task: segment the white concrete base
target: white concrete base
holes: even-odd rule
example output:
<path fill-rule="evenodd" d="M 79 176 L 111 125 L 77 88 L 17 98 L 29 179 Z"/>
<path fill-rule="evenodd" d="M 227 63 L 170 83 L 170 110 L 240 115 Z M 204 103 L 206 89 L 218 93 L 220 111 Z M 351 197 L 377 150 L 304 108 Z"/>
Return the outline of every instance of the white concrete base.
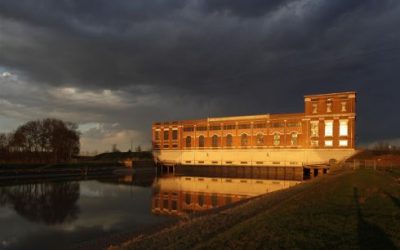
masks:
<path fill-rule="evenodd" d="M 353 149 L 230 149 L 228 150 L 224 149 L 218 150 L 207 149 L 203 150 L 164 150 L 152 151 L 156 162 L 163 163 L 190 165 L 233 165 L 266 166 L 301 166 L 309 164 L 322 164 L 327 163 L 332 159 L 339 161 L 346 159 L 356 153 L 357 151 Z"/>

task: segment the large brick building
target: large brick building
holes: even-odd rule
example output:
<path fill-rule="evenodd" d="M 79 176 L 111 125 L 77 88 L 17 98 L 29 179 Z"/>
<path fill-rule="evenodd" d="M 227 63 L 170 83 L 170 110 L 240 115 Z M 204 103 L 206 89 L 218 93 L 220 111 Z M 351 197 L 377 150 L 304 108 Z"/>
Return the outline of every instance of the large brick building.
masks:
<path fill-rule="evenodd" d="M 153 153 L 157 161 L 166 164 L 199 165 L 233 165 L 286 166 L 302 166 L 308 164 L 326 163 L 330 160 L 341 160 L 355 153 L 356 92 L 337 93 L 310 95 L 305 95 L 304 100 L 305 104 L 304 113 L 271 114 L 212 118 L 167 122 L 157 122 L 153 124 L 152 131 Z"/>

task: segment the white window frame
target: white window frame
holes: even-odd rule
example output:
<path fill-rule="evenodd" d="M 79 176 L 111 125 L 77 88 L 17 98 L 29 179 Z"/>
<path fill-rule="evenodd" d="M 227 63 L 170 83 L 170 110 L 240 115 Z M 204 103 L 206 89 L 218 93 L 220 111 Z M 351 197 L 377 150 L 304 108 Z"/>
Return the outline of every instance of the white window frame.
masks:
<path fill-rule="evenodd" d="M 325 130 L 324 128 L 325 133 L 325 137 L 332 137 L 333 135 L 333 120 L 325 120 Z M 329 125 L 330 123 L 330 127 Z"/>
<path fill-rule="evenodd" d="M 339 136 L 348 136 L 348 120 L 339 120 Z"/>
<path fill-rule="evenodd" d="M 346 112 L 347 110 L 347 103 L 348 102 L 345 101 L 341 102 L 341 110 L 342 112 Z"/>
<path fill-rule="evenodd" d="M 333 147 L 333 140 L 325 140 L 325 147 Z"/>
<path fill-rule="evenodd" d="M 314 114 L 318 113 L 318 104 L 316 103 L 312 103 L 312 113 Z"/>
<path fill-rule="evenodd" d="M 319 137 L 319 121 L 310 121 L 310 133 L 311 137 Z M 314 135 L 313 132 L 313 127 L 315 124 L 316 130 L 315 128 L 316 133 Z"/>
<path fill-rule="evenodd" d="M 339 146 L 342 147 L 348 147 L 348 140 L 339 140 Z"/>
<path fill-rule="evenodd" d="M 314 147 L 318 147 L 319 145 L 319 141 L 317 140 L 311 140 L 311 146 Z"/>
<path fill-rule="evenodd" d="M 327 113 L 331 113 L 332 111 L 332 101 L 331 103 L 330 101 L 326 103 L 326 111 Z"/>

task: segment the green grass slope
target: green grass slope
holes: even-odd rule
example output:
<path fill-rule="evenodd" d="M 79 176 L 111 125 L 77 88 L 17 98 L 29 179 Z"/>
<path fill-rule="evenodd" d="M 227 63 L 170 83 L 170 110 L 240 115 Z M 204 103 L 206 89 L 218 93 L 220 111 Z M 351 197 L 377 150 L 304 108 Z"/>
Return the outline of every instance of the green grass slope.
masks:
<path fill-rule="evenodd" d="M 340 172 L 299 185 L 289 190 L 284 190 L 251 200 L 241 205 L 212 214 L 182 222 L 176 225 L 153 234 L 139 237 L 120 246 L 124 249 L 269 249 L 400 249 L 400 185 L 399 181 L 400 171 L 388 172 L 369 170 L 357 170 Z"/>

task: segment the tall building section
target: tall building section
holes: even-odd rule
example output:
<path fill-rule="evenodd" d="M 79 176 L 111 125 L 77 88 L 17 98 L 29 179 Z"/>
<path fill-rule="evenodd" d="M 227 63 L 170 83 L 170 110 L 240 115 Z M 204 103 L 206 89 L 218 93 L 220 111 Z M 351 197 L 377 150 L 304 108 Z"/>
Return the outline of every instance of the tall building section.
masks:
<path fill-rule="evenodd" d="M 161 163 L 166 164 L 197 165 L 230 165 L 253 166 L 303 166 L 309 164 L 327 163 L 331 160 L 339 161 L 350 156 L 355 153 L 355 146 L 356 92 L 343 92 L 338 93 L 311 95 L 304 96 L 304 113 L 278 114 L 270 114 L 243 116 L 208 118 L 204 119 L 154 123 L 152 129 L 153 153 L 156 160 Z"/>

